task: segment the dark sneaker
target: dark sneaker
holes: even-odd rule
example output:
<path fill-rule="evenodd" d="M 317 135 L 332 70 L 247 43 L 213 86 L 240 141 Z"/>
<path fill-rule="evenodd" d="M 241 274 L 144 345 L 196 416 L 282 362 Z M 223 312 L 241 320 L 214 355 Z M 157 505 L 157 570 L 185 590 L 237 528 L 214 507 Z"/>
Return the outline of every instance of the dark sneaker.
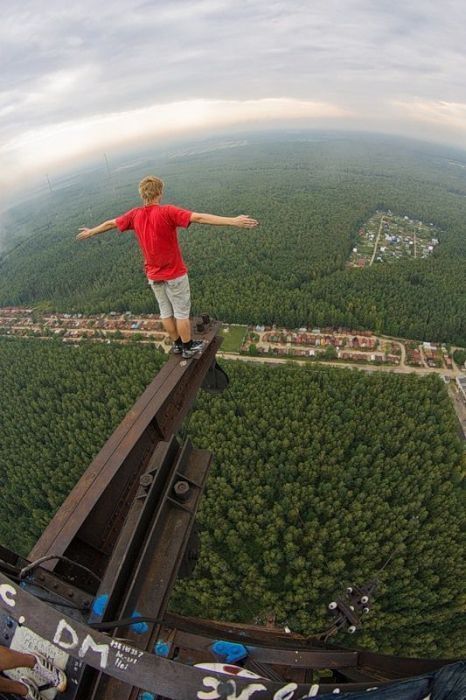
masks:
<path fill-rule="evenodd" d="M 20 678 L 20 683 L 26 687 L 27 691 L 26 696 L 22 696 L 29 700 L 44 700 L 44 696 L 40 693 L 39 689 L 32 679 L 23 677 Z"/>
<path fill-rule="evenodd" d="M 182 348 L 182 355 L 183 359 L 189 359 L 193 357 L 197 353 L 201 351 L 204 347 L 205 343 L 201 340 L 193 340 L 189 349 Z"/>
<path fill-rule="evenodd" d="M 183 349 L 181 344 L 173 343 L 172 348 L 172 353 L 175 354 L 181 354 Z"/>
<path fill-rule="evenodd" d="M 67 685 L 67 677 L 63 671 L 48 661 L 46 657 L 38 653 L 35 653 L 36 663 L 33 670 L 35 672 L 43 678 L 45 682 L 54 687 L 57 688 L 58 692 L 64 692 Z"/>

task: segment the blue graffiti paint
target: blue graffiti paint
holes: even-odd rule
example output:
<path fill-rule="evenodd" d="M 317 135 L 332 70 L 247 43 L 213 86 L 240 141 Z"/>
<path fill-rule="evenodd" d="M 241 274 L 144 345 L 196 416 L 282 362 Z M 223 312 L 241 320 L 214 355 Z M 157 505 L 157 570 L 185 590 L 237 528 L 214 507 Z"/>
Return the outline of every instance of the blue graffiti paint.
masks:
<path fill-rule="evenodd" d="M 139 622 L 131 625 L 130 624 L 130 629 L 137 633 L 138 634 L 143 634 L 149 631 L 149 626 L 144 622 Z M 142 616 L 140 612 L 136 611 L 134 611 L 131 616 L 133 618 L 137 618 Z"/>
<path fill-rule="evenodd" d="M 108 602 L 109 598 L 109 594 L 102 594 L 94 599 L 92 606 L 92 613 L 98 616 L 103 615 L 106 609 Z"/>
<path fill-rule="evenodd" d="M 214 654 L 220 657 L 228 663 L 234 663 L 246 658 L 248 655 L 248 650 L 244 645 L 225 641 L 218 640 L 211 645 L 211 649 Z"/>
<path fill-rule="evenodd" d="M 138 697 L 138 700 L 155 700 L 155 695 L 147 691 L 144 691 L 140 693 Z"/>
<path fill-rule="evenodd" d="M 162 657 L 168 657 L 168 656 L 170 649 L 170 644 L 160 639 L 159 639 L 155 645 L 154 648 L 154 654 L 155 654 Z"/>

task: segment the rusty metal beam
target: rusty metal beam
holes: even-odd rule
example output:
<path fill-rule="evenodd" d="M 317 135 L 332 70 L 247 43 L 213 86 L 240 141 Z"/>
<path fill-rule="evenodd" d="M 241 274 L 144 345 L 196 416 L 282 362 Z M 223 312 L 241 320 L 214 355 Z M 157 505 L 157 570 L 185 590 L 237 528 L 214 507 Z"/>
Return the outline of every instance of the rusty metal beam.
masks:
<path fill-rule="evenodd" d="M 170 442 L 160 442 L 156 447 L 149 463 L 147 471 L 141 476 L 139 488 L 115 547 L 105 573 L 97 592 L 97 597 L 105 596 L 107 600 L 105 608 L 100 614 L 95 613 L 90 617 L 90 622 L 96 622 L 114 619 L 120 612 L 122 598 L 134 576 L 141 550 L 147 538 L 147 531 L 151 525 L 155 512 L 160 506 L 160 501 L 167 490 L 166 481 L 169 477 L 173 468 L 173 464 L 180 450 L 178 442 L 174 436 Z"/>
<path fill-rule="evenodd" d="M 306 637 L 294 632 L 288 633 L 283 629 L 278 627 L 272 628 L 256 625 L 225 621 L 221 621 L 185 616 L 169 611 L 164 618 L 165 626 L 188 633 L 192 632 L 207 637 L 219 638 L 223 634 L 225 639 L 235 641 L 243 640 L 243 643 L 248 643 L 266 646 L 278 646 L 289 649 L 302 648 L 308 648 L 309 644 Z M 312 639 L 313 648 L 327 649 L 325 644 L 317 639 Z"/>
<path fill-rule="evenodd" d="M 285 648 L 276 641 L 273 647 L 260 646 L 256 644 L 250 644 L 246 638 L 239 632 L 234 641 L 245 645 L 249 652 L 248 658 L 262 664 L 277 665 L 287 665 L 298 668 L 321 668 L 336 669 L 357 666 L 358 662 L 358 652 L 353 650 L 323 649 L 295 645 L 294 649 Z M 212 635 L 208 636 L 196 634 L 196 623 L 192 620 L 190 625 L 192 632 L 182 632 L 176 629 L 172 641 L 172 645 L 191 649 L 204 651 L 208 657 L 210 645 L 217 639 L 224 639 L 221 629 L 214 630 Z"/>
<path fill-rule="evenodd" d="M 173 467 L 164 471 L 157 488 L 157 503 L 150 503 L 153 518 L 148 524 L 146 537 L 138 551 L 131 576 L 127 578 L 126 585 L 118 611 L 118 619 L 129 618 L 135 610 L 141 615 L 161 620 L 165 611 L 171 591 L 176 580 L 212 460 L 212 454 L 208 451 L 194 449 L 188 440 L 184 446 L 172 455 Z M 92 684 L 92 692 L 88 689 L 89 700 L 98 699 L 126 700 L 136 694 L 138 689 L 134 689 L 115 680 L 101 676 Z M 123 636 L 142 649 L 152 650 L 157 639 L 159 625 L 149 624 L 146 633 L 138 635 L 127 628 L 114 631 L 117 637 Z M 114 583 L 110 576 L 103 583 L 100 590 L 107 594 L 106 584 L 110 584 L 114 592 Z M 161 468 L 154 472 L 154 483 L 161 474 Z M 133 545 L 132 539 L 124 556 L 131 552 Z M 130 512 L 129 525 L 134 521 Z M 112 561 L 108 569 L 113 570 Z M 134 509 L 138 507 L 136 498 Z M 167 458 L 161 464 L 167 463 Z"/>
<path fill-rule="evenodd" d="M 297 700 L 308 695 L 311 690 L 310 685 L 302 684 L 289 685 L 266 679 L 253 680 L 186 665 L 145 652 L 130 644 L 109 637 L 63 614 L 29 594 L 0 573 L 0 609 L 21 625 L 33 630 L 44 639 L 52 640 L 55 645 L 64 650 L 78 662 L 86 664 L 99 671 L 104 671 L 107 676 L 131 687 L 144 689 L 157 695 L 175 700 L 193 700 L 201 692 L 211 692 L 213 687 L 219 685 L 230 690 L 236 698 L 244 691 L 247 697 L 252 697 L 260 686 L 259 697 L 263 700 L 270 700 L 286 690 L 286 700 Z M 319 686 L 319 692 L 360 690 L 368 687 L 367 683 L 350 683 L 346 684 L 326 683 Z"/>
<path fill-rule="evenodd" d="M 47 527 L 29 555 L 31 561 L 47 555 L 63 555 L 92 568 L 98 575 L 103 576 L 117 538 L 125 520 L 138 487 L 139 477 L 145 470 L 156 445 L 167 438 L 179 429 L 196 396 L 204 378 L 215 359 L 215 355 L 222 341 L 216 334 L 220 324 L 214 323 L 205 329 L 204 338 L 206 346 L 201 355 L 188 361 L 172 355 L 100 451 Z M 55 568 L 62 570 L 57 562 L 50 562 L 45 566 L 51 570 Z M 80 577 L 77 569 L 75 577 Z"/>
<path fill-rule="evenodd" d="M 359 660 L 358 665 L 362 672 L 369 674 L 380 681 L 384 682 L 400 678 L 405 678 L 431 672 L 440 668 L 448 664 L 454 663 L 458 659 L 435 659 L 402 657 L 385 655 L 363 650 L 359 650 Z"/>

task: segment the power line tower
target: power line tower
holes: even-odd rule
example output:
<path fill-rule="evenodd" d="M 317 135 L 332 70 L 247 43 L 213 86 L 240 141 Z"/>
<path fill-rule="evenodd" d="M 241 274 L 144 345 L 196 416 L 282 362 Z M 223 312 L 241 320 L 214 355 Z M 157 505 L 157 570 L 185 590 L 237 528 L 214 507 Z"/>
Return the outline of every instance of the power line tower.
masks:
<path fill-rule="evenodd" d="M 116 198 L 116 193 L 114 181 L 112 175 L 108 158 L 106 153 L 103 153 L 106 166 L 108 177 L 113 193 L 113 194 Z"/>

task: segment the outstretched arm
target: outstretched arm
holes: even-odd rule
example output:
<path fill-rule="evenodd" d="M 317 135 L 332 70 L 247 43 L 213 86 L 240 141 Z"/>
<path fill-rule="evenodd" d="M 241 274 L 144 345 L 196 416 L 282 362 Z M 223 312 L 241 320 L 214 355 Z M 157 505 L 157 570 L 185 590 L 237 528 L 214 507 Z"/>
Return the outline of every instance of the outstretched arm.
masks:
<path fill-rule="evenodd" d="M 258 221 L 246 215 L 241 215 L 234 217 L 226 217 L 205 213 L 200 213 L 192 212 L 190 221 L 193 223 L 205 224 L 223 226 L 233 226 L 243 228 L 253 228 L 258 225 Z"/>
<path fill-rule="evenodd" d="M 105 232 L 112 229 L 117 227 L 116 224 L 116 219 L 111 219 L 113 220 L 108 220 L 97 226 L 93 228 L 89 228 L 83 227 L 79 229 L 80 232 L 76 235 L 76 239 L 79 240 L 85 239 Z"/>

